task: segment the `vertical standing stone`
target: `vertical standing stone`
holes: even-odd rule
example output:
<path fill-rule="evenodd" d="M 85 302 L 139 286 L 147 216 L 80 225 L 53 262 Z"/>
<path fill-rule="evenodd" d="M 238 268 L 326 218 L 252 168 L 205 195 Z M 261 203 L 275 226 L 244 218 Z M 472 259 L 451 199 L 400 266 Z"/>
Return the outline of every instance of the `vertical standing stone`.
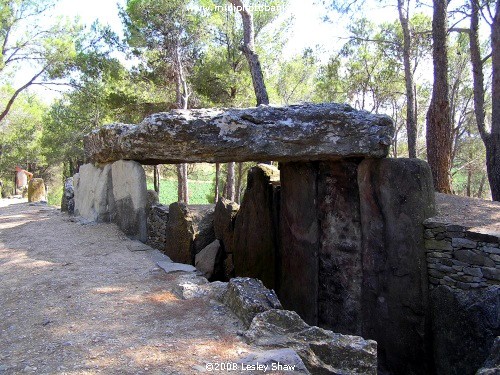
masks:
<path fill-rule="evenodd" d="M 279 253 L 280 264 L 278 266 L 281 272 L 277 291 L 285 309 L 294 310 L 309 324 L 316 325 L 318 321 L 318 263 L 319 241 L 319 229 L 317 203 L 317 180 L 318 164 L 313 162 L 299 163 L 280 163 L 281 181 L 280 226 L 281 242 Z"/>
<path fill-rule="evenodd" d="M 169 205 L 169 212 L 168 221 L 166 224 L 166 239 L 164 251 L 174 262 L 189 264 L 193 264 L 193 244 L 195 236 L 195 232 L 192 215 L 191 215 L 187 205 L 181 202 L 175 202 Z"/>
<path fill-rule="evenodd" d="M 28 202 L 36 202 L 45 201 L 47 200 L 45 187 L 44 180 L 40 178 L 34 178 L 29 181 L 28 188 Z"/>
<path fill-rule="evenodd" d="M 279 170 L 269 165 L 259 164 L 248 172 L 247 186 L 242 203 L 235 219 L 233 242 L 233 261 L 236 275 L 260 279 L 266 287 L 272 289 L 276 288 L 276 249 L 277 224 L 274 219 L 274 188 L 273 184 L 279 183 Z"/>
<path fill-rule="evenodd" d="M 319 258 L 318 320 L 318 324 L 339 333 L 355 335 L 361 335 L 361 323 L 362 243 L 359 195 L 357 180 L 357 175 L 359 160 L 346 160 L 334 162 L 319 162 L 318 185 L 318 196 L 317 201 L 321 228 Z"/>
<path fill-rule="evenodd" d="M 114 208 L 113 199 L 113 193 L 111 173 L 111 165 L 109 164 L 102 168 L 96 167 L 91 164 L 85 164 L 80 167 L 79 172 L 73 177 L 74 198 L 75 202 L 74 211 L 76 216 L 80 216 L 90 221 L 103 222 L 107 222 L 111 220 L 113 215 L 112 212 Z"/>
<path fill-rule="evenodd" d="M 360 193 L 362 232 L 363 230 L 363 267 L 362 312 L 363 336 L 378 341 L 380 367 L 390 373 L 403 374 L 430 374 L 429 310 L 428 301 L 427 269 L 423 233 L 423 221 L 435 214 L 435 203 L 431 172 L 427 162 L 415 159 L 395 159 L 373 160 L 367 159 L 360 164 L 358 178 Z"/>
<path fill-rule="evenodd" d="M 121 160 L 112 164 L 111 170 L 112 180 L 112 194 L 113 198 L 108 198 L 108 202 L 113 206 L 108 209 L 112 217 L 111 220 L 117 223 L 117 224 L 124 233 L 133 238 L 145 242 L 147 241 L 147 215 L 146 211 L 147 201 L 147 191 L 146 178 L 144 170 L 140 164 L 134 161 L 125 161 Z"/>

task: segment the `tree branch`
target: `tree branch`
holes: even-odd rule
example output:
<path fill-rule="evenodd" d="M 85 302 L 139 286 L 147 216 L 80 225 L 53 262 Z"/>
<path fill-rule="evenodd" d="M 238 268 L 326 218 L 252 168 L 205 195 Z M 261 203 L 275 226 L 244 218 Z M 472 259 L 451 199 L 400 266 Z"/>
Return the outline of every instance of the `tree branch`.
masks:
<path fill-rule="evenodd" d="M 45 66 L 41 71 L 34 76 L 25 84 L 16 90 L 8 102 L 5 108 L 1 114 L 0 115 L 0 122 L 6 117 L 16 99 L 18 95 L 28 87 L 33 84 L 33 82 L 45 72 L 46 68 Z"/>

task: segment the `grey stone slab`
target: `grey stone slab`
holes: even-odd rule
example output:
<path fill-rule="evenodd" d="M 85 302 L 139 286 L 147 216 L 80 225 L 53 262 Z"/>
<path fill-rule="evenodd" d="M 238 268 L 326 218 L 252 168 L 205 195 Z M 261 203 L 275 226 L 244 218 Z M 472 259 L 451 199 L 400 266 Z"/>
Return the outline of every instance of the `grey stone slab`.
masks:
<path fill-rule="evenodd" d="M 139 241 L 131 241 L 127 246 L 128 249 L 133 252 L 140 251 L 150 251 L 154 249 L 150 247 L 150 246 Z"/>
<path fill-rule="evenodd" d="M 195 267 L 190 265 L 180 263 L 176 263 L 165 261 L 160 261 L 156 264 L 161 268 L 167 273 L 182 272 L 195 272 L 197 271 Z"/>
<path fill-rule="evenodd" d="M 92 162 L 107 163 L 122 159 L 135 160 L 145 164 L 247 161 L 260 161 L 265 162 L 271 160 L 283 162 L 311 160 L 328 160 L 358 156 L 378 158 L 387 157 L 394 129 L 393 121 L 386 115 L 376 115 L 363 111 L 358 111 L 345 104 L 326 103 L 316 104 L 293 105 L 286 107 L 262 106 L 256 108 L 220 110 L 211 109 L 179 110 L 151 115 L 138 125 L 112 124 L 94 131 L 85 137 L 85 154 Z"/>

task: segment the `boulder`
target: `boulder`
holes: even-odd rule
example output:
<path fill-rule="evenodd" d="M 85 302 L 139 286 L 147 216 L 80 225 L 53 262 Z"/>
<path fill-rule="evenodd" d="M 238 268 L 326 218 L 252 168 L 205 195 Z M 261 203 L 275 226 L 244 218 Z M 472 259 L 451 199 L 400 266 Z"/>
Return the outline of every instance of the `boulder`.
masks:
<path fill-rule="evenodd" d="M 234 224 L 236 215 L 240 208 L 238 204 L 222 197 L 220 197 L 215 207 L 214 218 L 214 228 L 215 236 L 221 243 L 221 245 L 226 253 L 229 254 L 233 253 L 233 247 L 232 249 L 234 230 Z"/>
<path fill-rule="evenodd" d="M 399 159 L 366 159 L 359 166 L 358 175 L 363 243 L 362 336 L 378 341 L 380 367 L 391 373 L 428 374 L 432 369 L 427 265 L 423 221 L 435 215 L 435 201 L 431 170 L 426 162 L 418 159 Z"/>
<path fill-rule="evenodd" d="M 34 178 L 29 181 L 28 186 L 28 202 L 36 202 L 47 201 L 46 194 L 46 190 L 44 182 L 44 180 L 40 178 Z"/>
<path fill-rule="evenodd" d="M 490 355 L 485 362 L 482 367 L 475 375 L 500 375 L 500 336 L 495 339 L 495 340 L 490 352 Z"/>
<path fill-rule="evenodd" d="M 309 371 L 313 374 L 377 374 L 377 342 L 370 340 L 364 340 L 362 337 L 343 335 L 306 324 L 296 312 L 285 310 L 269 310 L 255 316 L 249 328 L 244 335 L 248 343 L 262 348 L 290 348 L 296 351 Z"/>
<path fill-rule="evenodd" d="M 111 220 L 116 223 L 121 230 L 128 236 L 146 243 L 148 237 L 147 228 L 147 215 L 146 211 L 147 199 L 146 175 L 141 165 L 137 162 L 120 160 L 112 164 L 111 168 L 113 200 L 110 200 L 110 204 L 109 211 L 112 215 Z"/>
<path fill-rule="evenodd" d="M 215 235 L 213 225 L 214 205 L 188 205 L 178 202 L 170 204 L 168 212 L 168 221 L 166 224 L 166 231 L 164 252 L 176 262 L 191 264 L 195 264 L 195 255 L 215 240 Z"/>
<path fill-rule="evenodd" d="M 61 203 L 61 210 L 62 212 L 66 212 L 71 215 L 74 213 L 74 207 L 75 203 L 74 198 L 73 177 L 72 177 L 65 179 Z"/>
<path fill-rule="evenodd" d="M 248 327 L 256 315 L 264 311 L 271 309 L 282 309 L 281 304 L 273 290 L 266 289 L 261 281 L 256 279 L 239 277 L 229 280 L 227 291 L 224 297 L 224 302 L 243 323 Z"/>
<path fill-rule="evenodd" d="M 209 109 L 179 110 L 151 115 L 138 125 L 112 124 L 94 131 L 84 138 L 85 154 L 90 161 L 101 163 L 107 163 L 122 159 L 139 161 L 144 164 L 166 164 L 208 162 L 215 163 L 253 161 L 264 162 L 271 160 L 283 162 L 303 160 L 328 160 L 358 156 L 379 158 L 387 156 L 394 129 L 392 120 L 384 115 L 376 115 L 363 111 L 358 111 L 345 104 L 324 103 L 296 105 L 286 107 L 260 106 L 256 108 L 220 110 Z"/>
<path fill-rule="evenodd" d="M 215 205 L 190 205 L 189 210 L 191 214 L 194 227 L 193 257 L 216 239 L 214 229 L 214 215 Z"/>
<path fill-rule="evenodd" d="M 483 364 L 487 358 L 495 340 L 500 334 L 500 285 L 465 291 L 442 285 L 434 289 L 431 293 L 432 326 L 434 354 L 436 372 L 443 375 L 454 374 L 474 374 Z"/>
<path fill-rule="evenodd" d="M 209 280 L 213 280 L 222 279 L 224 276 L 223 253 L 218 240 L 216 240 L 210 244 L 200 251 L 195 257 L 195 267 Z"/>
<path fill-rule="evenodd" d="M 279 184 L 279 170 L 271 165 L 260 164 L 250 169 L 248 173 L 247 186 L 241 206 L 235 218 L 233 242 L 232 246 L 235 275 L 256 278 L 262 281 L 267 288 L 276 289 L 276 261 L 278 224 L 275 220 L 274 213 L 279 202 L 274 202 L 274 186 Z"/>

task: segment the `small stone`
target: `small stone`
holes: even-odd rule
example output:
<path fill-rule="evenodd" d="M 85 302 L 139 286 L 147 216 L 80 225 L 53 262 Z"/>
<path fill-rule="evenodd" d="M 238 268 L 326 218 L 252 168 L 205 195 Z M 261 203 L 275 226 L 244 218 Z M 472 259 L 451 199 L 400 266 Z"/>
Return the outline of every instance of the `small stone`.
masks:
<path fill-rule="evenodd" d="M 165 261 L 161 261 L 156 264 L 161 268 L 167 273 L 182 272 L 195 272 L 197 271 L 195 267 L 190 265 L 179 263 L 174 263 Z"/>
<path fill-rule="evenodd" d="M 468 275 L 480 277 L 484 276 L 483 275 L 480 268 L 474 267 L 467 267 L 463 269 L 463 272 Z"/>
<path fill-rule="evenodd" d="M 488 257 L 491 259 L 495 262 L 500 263 L 500 255 L 492 254 Z"/>
<path fill-rule="evenodd" d="M 431 257 L 438 258 L 452 258 L 452 254 L 448 252 L 438 252 L 434 251 L 427 254 Z M 442 242 L 444 242 L 443 240 Z"/>
<path fill-rule="evenodd" d="M 443 240 L 425 240 L 425 245 L 426 249 L 433 250 L 446 250 L 450 251 L 453 249 L 451 243 L 447 241 Z"/>
<path fill-rule="evenodd" d="M 493 254 L 497 254 L 500 255 L 500 248 L 494 247 L 485 246 L 481 248 L 481 250 L 487 253 Z"/>
<path fill-rule="evenodd" d="M 488 268 L 486 267 L 482 269 L 483 276 L 488 279 L 493 280 L 500 281 L 500 269 L 494 268 Z"/>
<path fill-rule="evenodd" d="M 452 246 L 456 248 L 460 248 L 475 249 L 477 246 L 477 242 L 463 238 L 453 238 L 452 241 Z"/>

